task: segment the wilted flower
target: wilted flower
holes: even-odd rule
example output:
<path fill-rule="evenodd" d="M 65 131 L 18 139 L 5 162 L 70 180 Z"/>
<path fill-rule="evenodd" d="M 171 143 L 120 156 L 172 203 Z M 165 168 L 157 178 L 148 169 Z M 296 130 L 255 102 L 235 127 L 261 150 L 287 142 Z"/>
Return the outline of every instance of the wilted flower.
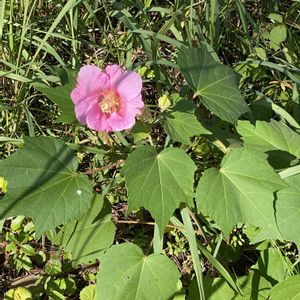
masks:
<path fill-rule="evenodd" d="M 75 105 L 75 110 L 76 116 L 80 123 L 85 124 L 91 129 L 101 131 L 119 131 L 131 128 L 135 123 L 135 117 L 141 114 L 144 105 L 141 94 L 142 82 L 140 75 L 132 71 L 125 71 L 118 65 L 108 65 L 104 71 L 93 65 L 86 65 L 80 69 L 77 78 L 77 82 L 76 86 L 71 93 L 72 100 Z"/>

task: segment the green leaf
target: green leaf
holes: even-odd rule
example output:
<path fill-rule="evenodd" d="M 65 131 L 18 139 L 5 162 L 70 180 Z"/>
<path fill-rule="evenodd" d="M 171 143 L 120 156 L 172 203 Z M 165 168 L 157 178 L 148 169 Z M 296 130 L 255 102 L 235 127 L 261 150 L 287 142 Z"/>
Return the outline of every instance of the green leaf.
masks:
<path fill-rule="evenodd" d="M 94 300 L 96 297 L 96 285 L 94 284 L 90 284 L 92 285 L 87 286 L 83 289 L 81 290 L 80 295 L 80 300 Z"/>
<path fill-rule="evenodd" d="M 267 60 L 267 57 L 265 49 L 261 47 L 256 47 L 254 48 L 257 56 L 262 60 Z"/>
<path fill-rule="evenodd" d="M 0 161 L 0 173 L 8 182 L 8 191 L 4 198 L 0 201 L 0 219 L 18 215 L 22 215 L 33 218 L 36 223 L 36 235 L 39 236 L 44 232 L 57 226 L 82 217 L 91 205 L 92 195 L 92 187 L 87 177 L 81 174 L 76 173 L 78 163 L 73 151 L 61 141 L 50 137 L 25 137 L 25 146 L 7 159 Z"/>
<path fill-rule="evenodd" d="M 238 121 L 237 132 L 241 135 L 243 140 L 246 145 L 250 145 L 260 151 L 264 152 L 272 150 L 280 150 L 288 152 L 292 154 L 298 158 L 300 158 L 300 135 L 284 124 L 273 120 L 270 122 L 260 121 L 256 121 L 255 126 L 247 121 Z"/>
<path fill-rule="evenodd" d="M 190 87 L 201 96 L 201 100 L 206 107 L 223 120 L 233 123 L 235 123 L 241 114 L 248 112 L 248 108 L 238 88 L 239 78 L 238 74 L 234 72 L 231 68 L 215 61 L 205 47 L 199 48 L 186 48 L 182 47 L 179 52 L 178 57 L 178 63 L 182 73 Z"/>
<path fill-rule="evenodd" d="M 211 168 L 206 170 L 201 178 L 197 191 L 197 200 L 198 207 L 208 213 L 222 229 L 227 236 L 231 232 L 232 226 L 238 223 L 249 223 L 263 228 L 270 234 L 280 238 L 275 222 L 273 204 L 273 193 L 277 190 L 286 187 L 284 183 L 267 162 L 265 154 L 248 148 L 237 148 L 226 154 L 221 163 L 221 169 Z"/>
<path fill-rule="evenodd" d="M 161 112 L 162 112 L 169 108 L 171 104 L 171 102 L 169 98 L 166 94 L 162 95 L 158 100 L 158 107 L 159 107 Z"/>
<path fill-rule="evenodd" d="M 62 271 L 62 263 L 55 257 L 50 258 L 45 265 L 45 270 L 50 276 L 54 276 L 60 274 Z"/>
<path fill-rule="evenodd" d="M 143 207 L 150 211 L 151 215 L 155 218 L 161 233 L 164 231 L 165 226 L 168 222 L 175 209 L 179 207 L 180 203 L 184 202 L 192 204 L 193 196 L 193 190 L 194 174 L 196 167 L 194 163 L 188 155 L 183 150 L 172 148 L 168 148 L 157 154 L 155 148 L 148 146 L 139 147 L 129 155 L 123 168 L 122 173 L 125 177 L 129 197 L 128 202 L 130 210 Z"/>
<path fill-rule="evenodd" d="M 159 300 L 172 299 L 176 292 L 177 288 L 177 283 L 180 275 L 175 264 L 168 257 L 158 254 L 152 254 L 148 256 L 144 256 L 143 252 L 137 245 L 131 244 L 122 244 L 111 247 L 102 258 L 100 268 L 97 277 L 97 299 L 106 300 L 110 299 L 119 300 L 127 299 L 134 300 L 153 300 L 151 299 Z"/>
<path fill-rule="evenodd" d="M 47 292 L 48 295 L 50 299 L 60 300 L 64 300 L 66 299 L 64 295 L 60 292 L 56 290 L 54 290 L 52 289 L 51 291 Z"/>
<path fill-rule="evenodd" d="M 280 300 L 284 299 L 295 300 L 299 300 L 300 298 L 300 275 L 295 275 L 281 282 L 276 285 L 271 289 L 270 294 L 272 300 Z"/>
<path fill-rule="evenodd" d="M 14 255 L 10 257 L 9 262 L 9 263 L 13 268 L 17 270 L 17 274 L 18 273 L 23 269 L 27 271 L 29 271 L 33 269 L 32 261 L 30 259 L 27 255 L 23 254 L 15 253 Z"/>
<path fill-rule="evenodd" d="M 18 287 L 14 290 L 13 294 L 13 298 L 9 298 L 6 294 L 7 298 L 5 297 L 4 299 L 13 299 L 24 300 L 28 300 L 32 299 L 32 294 L 28 288 L 24 287 Z"/>
<path fill-rule="evenodd" d="M 24 225 L 22 224 L 25 218 L 24 216 L 18 216 L 12 220 L 11 223 L 11 230 L 14 231 L 22 230 L 22 228 Z"/>
<path fill-rule="evenodd" d="M 204 286 L 206 299 L 213 300 L 241 300 L 250 299 L 263 300 L 267 299 L 268 293 L 273 285 L 268 281 L 256 271 L 250 271 L 248 276 L 237 277 L 237 284 L 239 285 L 245 296 L 245 297 L 237 294 L 223 278 L 212 278 L 205 276 L 204 279 Z M 197 287 L 194 279 L 189 286 L 189 295 L 187 300 L 199 299 L 199 294 L 197 291 Z"/>
<path fill-rule="evenodd" d="M 205 276 L 203 278 L 204 291 L 205 293 L 205 298 L 211 300 L 229 300 L 234 298 L 237 294 L 229 285 L 223 278 L 213 278 Z M 196 280 L 194 280 L 190 283 L 189 287 L 189 291 L 188 295 L 187 300 L 191 300 L 200 299 L 199 292 Z"/>
<path fill-rule="evenodd" d="M 79 221 L 74 221 L 64 226 L 55 238 L 53 243 L 62 245 L 64 249 L 72 253 L 72 261 L 76 264 L 83 263 L 87 263 L 92 261 L 99 257 L 99 253 L 111 246 L 113 242 L 115 233 L 115 227 L 111 219 L 111 205 L 107 199 L 103 200 L 102 196 L 98 195 L 94 197 L 92 206 L 86 214 L 84 218 Z"/>
<path fill-rule="evenodd" d="M 250 242 L 250 244 L 254 244 L 255 248 L 258 250 L 262 251 L 268 249 L 270 246 L 270 242 L 269 240 L 265 240 L 258 243 L 256 243 L 256 237 L 259 236 L 260 232 L 262 232 L 261 228 L 250 224 L 247 225 L 247 226 L 243 228 L 243 232 L 248 238 Z"/>
<path fill-rule="evenodd" d="M 270 32 L 270 36 L 271 46 L 274 50 L 278 50 L 280 47 L 281 43 L 285 41 L 287 36 L 287 32 L 286 28 L 284 24 L 279 24 L 281 25 L 274 26 Z"/>
<path fill-rule="evenodd" d="M 285 181 L 288 186 L 286 189 L 282 190 L 277 193 L 277 199 L 275 207 L 276 211 L 276 216 L 278 227 L 282 235 L 285 240 L 291 240 L 295 242 L 300 249 L 300 239 L 299 235 L 300 221 L 300 205 L 299 201 L 300 195 L 300 174 L 294 176 L 286 178 Z"/>
<path fill-rule="evenodd" d="M 35 250 L 31 245 L 27 244 L 20 245 L 21 248 L 23 253 L 28 256 L 35 256 L 36 254 Z"/>
<path fill-rule="evenodd" d="M 279 23 L 282 23 L 283 19 L 281 15 L 274 13 L 272 13 L 268 15 L 268 18 Z"/>
<path fill-rule="evenodd" d="M 272 288 L 272 284 L 265 278 L 255 271 L 250 271 L 248 275 L 246 276 L 238 277 L 237 282 L 241 288 L 246 297 L 237 296 L 232 299 L 237 300 L 251 299 L 260 300 L 264 300 L 268 299 L 268 295 L 271 288 Z"/>
<path fill-rule="evenodd" d="M 35 88 L 41 92 L 57 105 L 61 111 L 61 114 L 56 121 L 66 123 L 73 123 L 77 121 L 74 109 L 74 105 L 72 101 L 70 96 L 71 92 L 75 87 L 76 83 L 75 82 L 75 70 L 69 70 L 68 73 L 69 77 L 68 78 L 68 82 L 62 86 L 56 87 L 54 88 L 46 86 L 38 85 L 34 85 Z"/>
<path fill-rule="evenodd" d="M 212 133 L 202 126 L 202 125 L 197 119 L 195 113 L 196 105 L 191 101 L 184 100 L 180 100 L 175 106 L 168 110 L 164 112 L 163 117 L 164 115 L 164 128 L 168 135 L 173 139 L 181 142 L 185 144 L 190 144 L 190 138 L 197 135 L 206 134 L 210 134 Z"/>
<path fill-rule="evenodd" d="M 4 234 L 3 233 L 3 228 L 5 221 L 6 220 L 0 220 L 0 235 Z"/>
<path fill-rule="evenodd" d="M 147 123 L 145 123 L 141 121 L 137 121 L 131 130 L 132 135 L 133 133 L 134 140 L 135 142 L 148 138 L 148 137 L 150 134 L 151 130 L 151 126 Z"/>
<path fill-rule="evenodd" d="M 64 295 L 73 295 L 77 288 L 74 279 L 73 279 L 69 277 L 61 277 L 63 278 L 51 279 L 47 282 L 47 292 L 50 296 L 52 293 L 56 294 L 57 292 L 63 296 Z M 65 299 L 65 297 L 61 298 L 64 299 Z"/>
<path fill-rule="evenodd" d="M 260 252 L 260 256 L 256 264 L 251 268 L 253 269 L 273 283 L 273 284 L 282 281 L 290 275 L 288 273 L 291 268 L 291 263 L 288 258 L 281 254 L 280 250 L 272 248 L 269 248 Z"/>
<path fill-rule="evenodd" d="M 0 176 L 0 193 L 6 193 L 7 191 L 7 182 L 4 178 Z"/>
<path fill-rule="evenodd" d="M 186 300 L 186 292 L 185 287 L 184 289 L 181 281 L 182 280 L 178 280 L 177 285 L 177 290 L 175 296 L 171 299 L 174 300 Z"/>

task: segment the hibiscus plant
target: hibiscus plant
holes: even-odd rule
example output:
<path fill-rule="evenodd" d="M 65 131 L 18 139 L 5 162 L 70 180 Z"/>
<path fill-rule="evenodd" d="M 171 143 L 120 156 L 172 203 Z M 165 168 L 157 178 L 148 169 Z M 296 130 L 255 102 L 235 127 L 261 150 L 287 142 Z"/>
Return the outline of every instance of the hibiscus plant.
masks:
<path fill-rule="evenodd" d="M 16 217 L 26 220 L 36 228 L 30 232 L 30 239 L 46 241 L 59 251 L 50 260 L 43 256 L 43 263 L 47 263 L 48 279 L 40 280 L 51 299 L 63 299 L 74 292 L 74 281 L 70 276 L 61 281 L 61 260 L 66 258 L 71 269 L 90 265 L 96 268 L 96 278 L 91 279 L 92 284 L 82 290 L 80 299 L 146 300 L 189 299 L 296 299 L 299 295 L 298 255 L 300 219 L 300 166 L 299 69 L 292 65 L 292 58 L 280 58 L 280 65 L 273 62 L 277 53 L 268 62 L 265 51 L 252 47 L 248 58 L 230 65 L 218 46 L 217 33 L 211 30 L 207 36 L 201 36 L 201 22 L 196 27 L 197 3 L 176 5 L 174 14 L 151 6 L 151 1 L 143 1 L 143 13 L 171 17 L 158 32 L 139 29 L 132 19 L 124 1 L 109 17 L 114 18 L 129 32 L 128 53 L 135 47 L 139 51 L 125 59 L 89 60 L 76 61 L 71 67 L 62 64 L 37 78 L 33 70 L 4 76 L 13 80 L 24 80 L 32 93 L 38 93 L 52 102 L 51 107 L 57 109 L 55 124 L 66 131 L 63 136 L 52 130 L 32 130 L 19 136 L 13 134 L 3 140 L 16 148 L 0 162 L 0 182 L 2 189 L 0 201 L 0 217 L 6 225 Z M 272 38 L 272 30 L 280 31 L 285 26 L 281 18 L 274 14 L 268 36 L 259 37 L 273 53 L 284 47 L 285 39 Z M 263 85 L 265 76 L 272 82 L 277 80 L 288 96 L 284 105 L 275 99 Z M 57 53 L 50 46 L 50 36 L 55 37 L 53 25 L 41 41 L 32 62 L 46 47 L 55 58 Z M 72 14 L 80 1 L 67 1 L 53 23 L 57 25 L 68 11 Z M 15 262 L 20 252 L 31 263 L 36 254 L 28 255 L 22 241 L 13 250 Z M 241 27 L 246 22 L 253 26 L 253 22 L 242 1 L 238 1 L 238 12 L 244 12 Z M 246 256 L 249 266 L 239 273 L 235 263 Z M 242 51 L 253 42 L 245 27 L 248 44 L 243 44 Z M 210 1 L 209 14 L 213 11 L 215 1 Z M 186 35 L 185 31 L 192 23 L 194 28 Z M 29 117 L 31 112 L 24 107 L 24 114 Z M 281 255 L 289 250 L 296 255 Z M 89 5 L 84 0 L 85 10 L 90 11 Z M 210 27 L 215 21 L 210 14 Z M 60 290 L 55 291 L 54 285 L 59 286 Z M 247 247 L 249 255 L 244 254 Z"/>

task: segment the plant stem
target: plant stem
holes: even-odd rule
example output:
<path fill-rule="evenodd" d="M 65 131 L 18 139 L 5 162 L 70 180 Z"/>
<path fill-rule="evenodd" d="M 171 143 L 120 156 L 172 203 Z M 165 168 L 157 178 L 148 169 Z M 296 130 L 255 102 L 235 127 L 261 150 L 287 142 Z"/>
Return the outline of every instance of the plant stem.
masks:
<path fill-rule="evenodd" d="M 154 222 L 145 222 L 141 221 L 127 220 L 113 220 L 114 223 L 123 224 L 121 223 L 126 224 L 138 224 L 154 226 L 157 224 Z M 171 225 L 167 224 L 169 225 L 166 225 L 167 228 L 178 229 L 182 230 L 183 228 L 179 226 Z"/>
<path fill-rule="evenodd" d="M 115 163 L 111 164 L 101 167 L 91 170 L 89 170 L 81 173 L 86 174 L 92 174 L 103 170 L 112 168 L 120 165 L 124 163 L 124 160 L 120 160 Z"/>

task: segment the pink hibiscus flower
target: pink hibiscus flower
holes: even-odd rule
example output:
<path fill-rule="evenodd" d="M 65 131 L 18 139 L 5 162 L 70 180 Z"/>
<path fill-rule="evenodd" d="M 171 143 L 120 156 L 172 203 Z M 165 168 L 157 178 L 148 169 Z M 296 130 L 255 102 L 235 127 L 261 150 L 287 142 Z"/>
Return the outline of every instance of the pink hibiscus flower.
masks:
<path fill-rule="evenodd" d="M 76 86 L 71 93 L 71 98 L 75 106 L 75 111 L 77 119 L 83 124 L 94 130 L 101 131 L 119 131 L 131 128 L 135 123 L 135 117 L 141 114 L 144 105 L 141 94 L 142 82 L 140 75 L 132 71 L 125 71 L 118 65 L 108 65 L 104 71 L 93 65 L 86 65 L 80 69 L 77 78 L 77 82 Z"/>

